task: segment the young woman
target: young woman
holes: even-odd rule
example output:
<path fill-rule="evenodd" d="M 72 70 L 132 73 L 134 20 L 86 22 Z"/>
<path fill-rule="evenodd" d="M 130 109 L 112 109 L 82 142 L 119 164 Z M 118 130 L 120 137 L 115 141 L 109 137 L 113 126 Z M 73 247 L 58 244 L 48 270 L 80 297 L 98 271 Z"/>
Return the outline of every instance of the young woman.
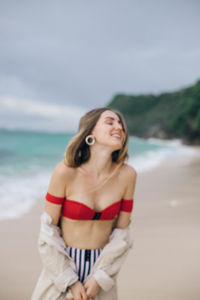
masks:
<path fill-rule="evenodd" d="M 104 107 L 94 109 L 88 112 L 81 118 L 79 123 L 78 134 L 72 138 L 64 154 L 64 160 L 58 163 L 55 168 L 52 175 L 46 196 L 45 211 L 52 219 L 52 224 L 60 227 L 66 247 L 66 251 L 75 264 L 78 277 L 73 282 L 70 287 L 74 300 L 88 300 L 97 297 L 101 290 L 101 280 L 96 276 L 91 276 L 91 272 L 94 267 L 104 248 L 109 242 L 110 236 L 113 228 L 124 229 L 128 227 L 131 221 L 131 214 L 133 207 L 133 198 L 136 182 L 136 178 L 137 174 L 134 168 L 124 162 L 128 157 L 128 130 L 124 119 L 122 115 L 119 111 Z"/>

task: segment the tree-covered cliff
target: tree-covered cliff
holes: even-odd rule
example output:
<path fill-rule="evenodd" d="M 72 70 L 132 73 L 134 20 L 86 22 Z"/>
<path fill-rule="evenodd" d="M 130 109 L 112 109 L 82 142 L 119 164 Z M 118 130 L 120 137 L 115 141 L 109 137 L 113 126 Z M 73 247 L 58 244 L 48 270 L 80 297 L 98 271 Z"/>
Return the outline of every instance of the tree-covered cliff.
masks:
<path fill-rule="evenodd" d="M 151 137 L 155 137 L 163 139 L 180 138 L 184 144 L 200 144 L 200 79 L 194 85 L 174 92 L 164 93 L 157 95 L 150 94 L 134 95 L 117 94 L 107 106 L 108 107 L 116 109 L 122 112 L 126 120 L 129 131 L 129 134 L 146 138 Z"/>

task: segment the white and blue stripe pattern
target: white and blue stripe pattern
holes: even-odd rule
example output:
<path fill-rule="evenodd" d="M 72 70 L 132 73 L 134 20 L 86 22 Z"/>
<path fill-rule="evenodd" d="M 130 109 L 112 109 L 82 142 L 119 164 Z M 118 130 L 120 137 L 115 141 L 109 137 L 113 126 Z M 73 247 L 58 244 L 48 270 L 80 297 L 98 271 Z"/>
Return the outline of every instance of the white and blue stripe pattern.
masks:
<path fill-rule="evenodd" d="M 100 255 L 103 248 L 91 249 L 84 249 L 67 246 L 66 248 L 69 255 L 74 261 L 76 266 L 78 277 L 79 275 L 79 281 L 83 282 L 85 279 L 89 274 L 91 269 L 99 255 Z"/>

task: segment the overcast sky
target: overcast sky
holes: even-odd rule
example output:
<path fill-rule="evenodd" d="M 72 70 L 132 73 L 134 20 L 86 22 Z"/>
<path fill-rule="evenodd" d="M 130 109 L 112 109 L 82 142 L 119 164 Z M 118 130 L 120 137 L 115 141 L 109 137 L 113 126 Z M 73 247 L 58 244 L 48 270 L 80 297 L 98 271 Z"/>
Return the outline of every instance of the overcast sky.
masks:
<path fill-rule="evenodd" d="M 200 20 L 200 2 L 196 0 L 154 0 L 120 0 L 82 1 L 52 0 L 32 1 L 0 0 L 0 127 L 13 128 L 23 128 L 40 130 L 69 131 L 76 129 L 79 118 L 87 111 L 93 108 L 104 106 L 118 93 L 132 94 L 147 93 L 158 93 L 175 90 L 195 83 L 200 77 L 200 40 L 199 36 Z"/>

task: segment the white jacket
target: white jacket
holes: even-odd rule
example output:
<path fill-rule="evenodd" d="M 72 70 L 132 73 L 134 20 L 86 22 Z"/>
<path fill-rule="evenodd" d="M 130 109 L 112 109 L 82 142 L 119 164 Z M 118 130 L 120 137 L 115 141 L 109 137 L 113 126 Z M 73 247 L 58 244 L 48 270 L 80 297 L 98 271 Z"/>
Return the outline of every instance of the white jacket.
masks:
<path fill-rule="evenodd" d="M 31 300 L 65 300 L 72 297 L 69 285 L 70 286 L 78 280 L 78 276 L 76 272 L 76 266 L 72 258 L 68 254 L 65 243 L 61 235 L 61 230 L 59 227 L 52 224 L 52 217 L 45 212 L 41 216 L 41 226 L 38 241 L 38 247 L 43 267 L 33 292 Z M 133 246 L 133 240 L 130 233 L 130 224 L 125 229 L 117 228 L 113 228 L 109 238 L 109 242 L 104 247 L 91 269 L 90 273 L 84 282 L 90 277 L 93 276 L 101 287 L 98 293 L 92 300 L 117 300 L 117 275 L 129 251 Z"/>

